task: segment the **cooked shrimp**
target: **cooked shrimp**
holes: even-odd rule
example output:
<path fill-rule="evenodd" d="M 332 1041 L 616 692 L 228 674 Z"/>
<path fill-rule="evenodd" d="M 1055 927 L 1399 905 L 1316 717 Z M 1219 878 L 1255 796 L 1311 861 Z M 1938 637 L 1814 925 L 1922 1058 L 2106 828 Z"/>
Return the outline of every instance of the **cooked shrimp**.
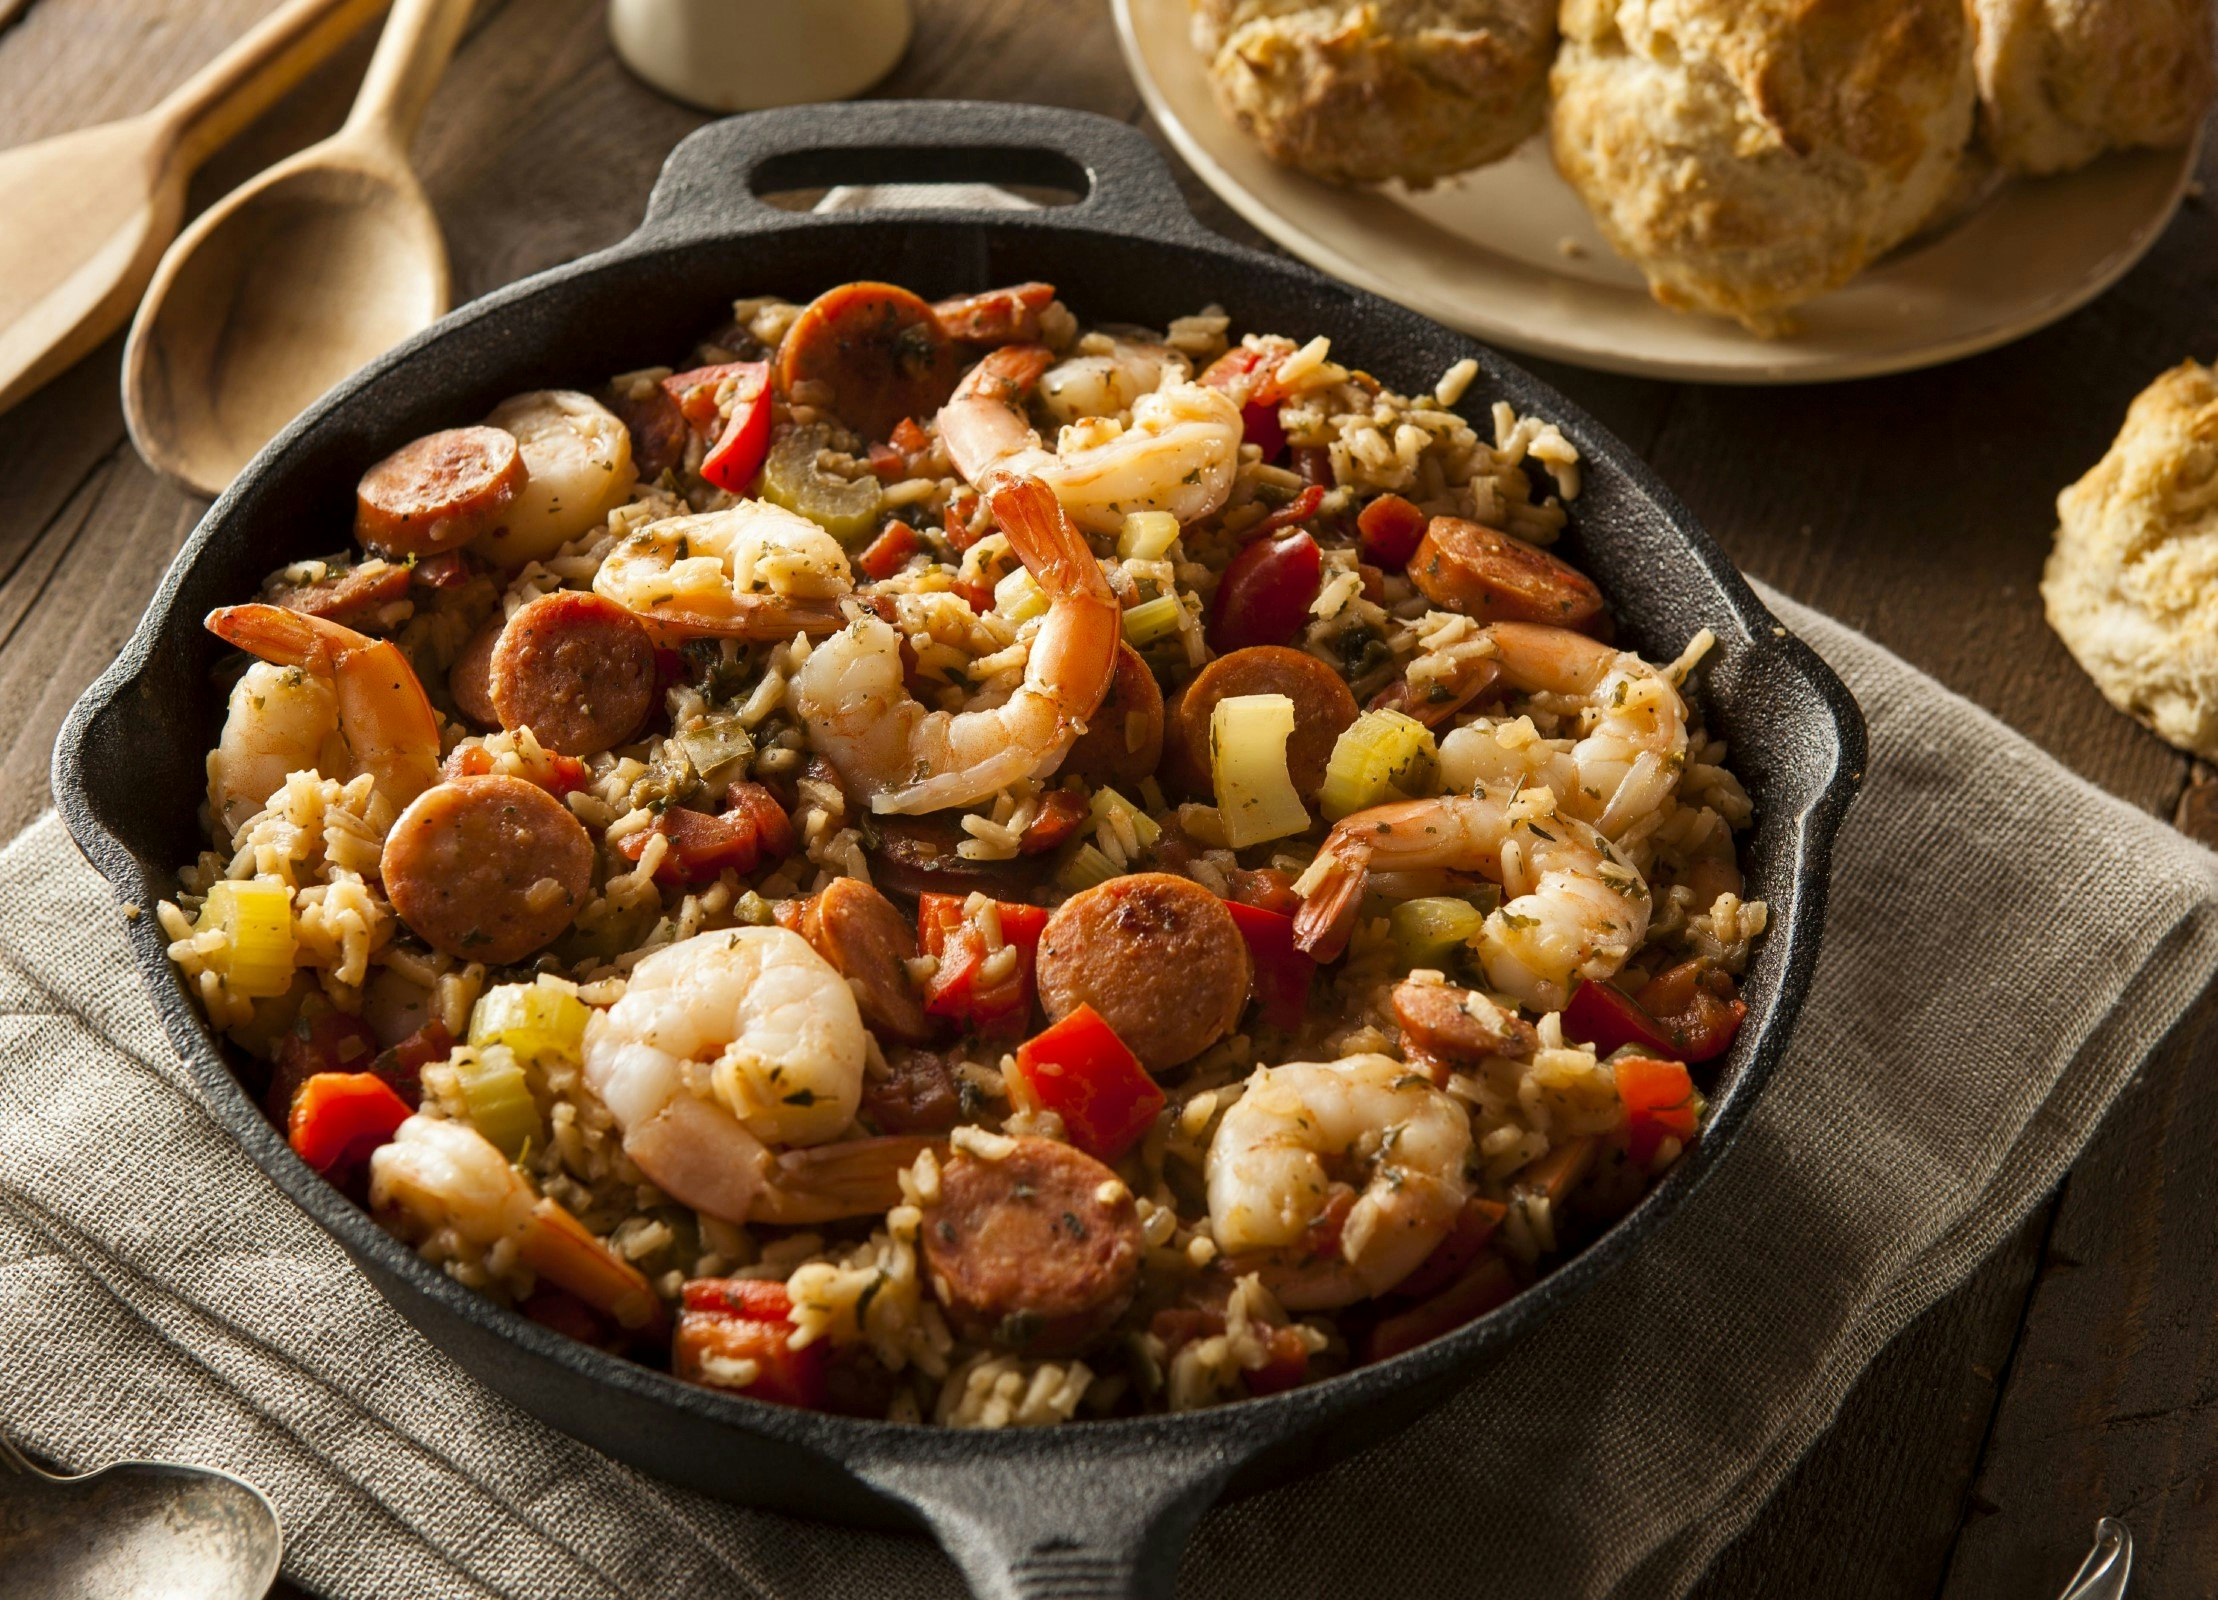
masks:
<path fill-rule="evenodd" d="M 634 968 L 624 997 L 589 1020 L 584 1041 L 584 1076 L 621 1128 L 626 1152 L 650 1179 L 680 1202 L 732 1222 L 815 1223 L 883 1209 L 898 1198 L 897 1174 L 923 1145 L 916 1139 L 835 1140 L 852 1125 L 860 1100 L 868 1040 L 853 994 L 844 978 L 799 935 L 774 926 L 702 933 L 649 955 Z"/>
<path fill-rule="evenodd" d="M 210 810 L 232 833 L 267 801 L 291 771 L 312 769 L 342 782 L 366 771 L 395 815 L 440 778 L 440 738 L 436 716 L 406 659 L 391 641 L 367 637 L 335 622 L 262 603 L 219 608 L 205 619 L 209 630 L 267 664 L 249 669 L 232 692 L 225 727 L 208 764 Z"/>
<path fill-rule="evenodd" d="M 1114 533 L 1128 512 L 1168 510 L 1183 523 L 1200 519 L 1224 504 L 1232 485 L 1243 430 L 1238 406 L 1222 392 L 1185 381 L 1136 398 L 1129 427 L 1108 418 L 1064 429 L 1055 450 L 1047 449 L 1025 411 L 1025 400 L 1054 358 L 1039 345 L 1009 345 L 992 351 L 964 378 L 938 416 L 938 431 L 952 461 L 966 480 L 983 488 L 999 472 L 1031 476 L 1048 483 L 1078 526 L 1095 533 Z"/>
<path fill-rule="evenodd" d="M 556 1201 L 537 1195 L 531 1184 L 494 1145 L 465 1123 L 418 1114 L 403 1121 L 391 1142 L 374 1151 L 370 1163 L 370 1198 L 374 1210 L 399 1220 L 419 1241 L 444 1231 L 479 1252 L 508 1241 L 524 1266 L 632 1330 L 646 1327 L 661 1317 L 661 1305 L 640 1271 L 616 1255 Z"/>
<path fill-rule="evenodd" d="M 1099 335 L 1084 342 L 1081 353 L 1057 363 L 1040 375 L 1039 392 L 1044 409 L 1061 425 L 1096 417 L 1124 418 L 1141 396 L 1156 392 L 1168 382 L 1184 382 L 1192 378 L 1191 364 L 1181 352 L 1162 344 L 1135 338 Z"/>
<path fill-rule="evenodd" d="M 1507 897 L 1471 941 L 1491 986 L 1541 1013 L 1561 1009 L 1576 978 L 1603 980 L 1616 972 L 1645 939 L 1651 900 L 1644 879 L 1595 828 L 1559 812 L 1549 791 L 1528 789 L 1513 796 L 1490 792 L 1390 804 L 1351 814 L 1333 828 L 1316 860 L 1297 885 L 1305 900 L 1295 919 L 1296 944 L 1324 960 L 1345 948 L 1370 872 L 1441 868 L 1482 874 L 1501 885 Z"/>
<path fill-rule="evenodd" d="M 1464 1165 L 1471 1146 L 1470 1117 L 1423 1073 L 1383 1055 L 1362 1055 L 1327 1064 L 1293 1063 L 1256 1069 L 1240 1099 L 1226 1112 L 1211 1142 L 1204 1167 L 1212 1232 L 1219 1248 L 1235 1257 L 1259 1252 L 1265 1281 L 1289 1310 L 1330 1309 L 1384 1293 L 1413 1271 L 1445 1237 L 1468 1194 Z M 1335 1241 L 1322 1250 L 1303 1251 L 1304 1235 L 1324 1222 L 1336 1186 L 1346 1188 L 1352 1175 L 1363 1184 Z"/>
<path fill-rule="evenodd" d="M 1534 623 L 1502 622 L 1485 629 L 1504 679 L 1521 691 L 1578 697 L 1591 706 L 1596 721 L 1566 754 L 1536 743 L 1504 744 L 1488 725 L 1457 729 L 1440 743 L 1442 775 L 1451 788 L 1463 789 L 1522 781 L 1549 787 L 1563 813 L 1591 823 L 1612 839 L 1667 800 L 1684 770 L 1687 746 L 1686 707 L 1679 693 L 1661 671 L 1638 656 L 1566 629 Z"/>
<path fill-rule="evenodd" d="M 838 600 L 852 589 L 852 571 L 838 542 L 813 520 L 767 502 L 744 501 L 720 511 L 662 519 L 627 536 L 603 560 L 592 582 L 595 591 L 671 634 L 782 641 L 801 631 L 818 636 L 838 630 L 842 621 Z"/>
<path fill-rule="evenodd" d="M 975 803 L 1024 777 L 1054 771 L 1108 693 L 1120 637 L 1120 611 L 1095 558 L 1046 485 L 1035 479 L 1009 479 L 988 490 L 993 516 L 1051 602 L 1030 641 L 1025 680 L 1006 703 L 989 709 L 929 712 L 905 689 L 898 633 L 885 622 L 867 615 L 815 648 L 793 677 L 790 693 L 814 749 L 828 757 L 851 789 L 869 793 L 874 812 L 922 813 Z"/>

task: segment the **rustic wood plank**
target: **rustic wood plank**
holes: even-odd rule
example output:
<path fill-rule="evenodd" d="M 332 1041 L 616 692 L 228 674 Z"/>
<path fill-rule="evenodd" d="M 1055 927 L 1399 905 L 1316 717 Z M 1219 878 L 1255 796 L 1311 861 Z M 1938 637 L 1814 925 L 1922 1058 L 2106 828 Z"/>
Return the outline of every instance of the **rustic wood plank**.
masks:
<path fill-rule="evenodd" d="M 2204 1012 L 2153 1061 L 2068 1180 L 2017 1353 L 1943 1594 L 1949 1600 L 2055 1591 L 2091 1542 L 2098 1514 L 2125 1520 L 2136 1541 L 2133 1594 L 2208 1595 L 2218 1567 L 2218 1520 L 2210 1506 L 2218 1481 L 2218 1233 L 2210 1227 L 2210 1196 L 2218 1190 L 2218 1094 L 2211 1089 L 2218 1058 L 2218 1004 Z"/>

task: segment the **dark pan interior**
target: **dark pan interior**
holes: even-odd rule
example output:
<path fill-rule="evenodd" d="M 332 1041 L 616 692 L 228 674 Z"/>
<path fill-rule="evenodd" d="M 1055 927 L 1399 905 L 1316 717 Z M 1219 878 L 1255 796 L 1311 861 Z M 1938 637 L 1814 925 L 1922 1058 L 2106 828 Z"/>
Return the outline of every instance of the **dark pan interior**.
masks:
<path fill-rule="evenodd" d="M 1668 659 L 1703 625 L 1720 638 L 1698 693 L 1709 727 L 1726 738 L 1758 810 L 1744 868 L 1774 917 L 1744 985 L 1752 1018 L 1717 1079 L 1705 1138 L 1664 1183 L 1588 1252 L 1494 1315 L 1401 1359 L 1280 1397 L 1175 1419 L 963 1436 L 789 1412 L 688 1386 L 564 1341 L 430 1271 L 295 1160 L 236 1084 L 167 964 L 154 918 L 130 925 L 136 954 L 172 1034 L 236 1135 L 280 1185 L 336 1235 L 397 1302 L 471 1371 L 551 1422 L 645 1469 L 717 1494 L 830 1516 L 875 1520 L 922 1511 L 981 1585 L 1028 1550 L 1148 1545 L 1150 1571 L 1228 1477 L 1245 1489 L 1376 1436 L 1584 1288 L 1729 1152 L 1734 1133 L 1784 1044 L 1816 955 L 1828 845 L 1862 764 L 1862 723 L 1839 681 L 1773 620 L 1685 510 L 1627 450 L 1551 390 L 1468 339 L 1293 264 L 1231 247 L 1197 228 L 1146 142 L 1113 122 L 1027 107 L 831 106 L 731 120 L 698 133 L 674 156 L 640 235 L 475 303 L 334 391 L 253 464 L 196 531 L 124 654 L 74 711 L 55 760 L 56 795 L 72 833 L 125 900 L 151 905 L 201 845 L 194 808 L 222 708 L 210 676 L 225 648 L 199 625 L 207 610 L 245 598 L 275 564 L 349 543 L 353 483 L 365 465 L 419 432 L 478 419 L 506 394 L 542 385 L 594 389 L 620 370 L 677 359 L 743 295 L 776 293 L 799 301 L 848 278 L 885 278 L 933 296 L 1023 279 L 1049 280 L 1084 319 L 1157 325 L 1215 301 L 1241 330 L 1331 335 L 1336 356 L 1414 393 L 1466 355 L 1482 367 L 1460 407 L 1487 437 L 1493 399 L 1556 420 L 1584 457 L 1584 483 L 1562 551 L 1603 585 L 1632 646 Z M 1092 192 L 1083 204 L 1032 213 L 865 213 L 816 218 L 764 208 L 748 194 L 830 183 L 981 177 Z"/>

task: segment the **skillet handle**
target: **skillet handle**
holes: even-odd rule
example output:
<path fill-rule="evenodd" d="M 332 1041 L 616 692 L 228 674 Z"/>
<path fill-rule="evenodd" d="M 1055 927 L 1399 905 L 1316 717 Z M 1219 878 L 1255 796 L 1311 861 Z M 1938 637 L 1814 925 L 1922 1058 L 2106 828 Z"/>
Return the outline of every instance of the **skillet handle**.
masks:
<path fill-rule="evenodd" d="M 993 183 L 1066 190 L 1082 196 L 1075 203 L 1027 213 L 969 207 L 918 208 L 935 221 L 983 219 L 1021 227 L 1026 217 L 1157 239 L 1223 244 L 1194 219 L 1162 154 L 1135 128 L 1094 114 L 1038 106 L 954 101 L 879 101 L 796 106 L 737 116 L 702 127 L 681 142 L 666 161 L 632 243 L 661 244 L 801 225 L 836 226 L 847 217 L 785 210 L 765 203 L 759 194 L 849 184 Z"/>
<path fill-rule="evenodd" d="M 1089 1439 L 1087 1426 L 1041 1430 L 1041 1448 L 987 1459 L 965 1453 L 966 1435 L 938 1429 L 898 1455 L 854 1465 L 865 1481 L 910 1507 L 925 1522 L 963 1575 L 976 1600 L 1172 1600 L 1179 1558 L 1190 1535 L 1247 1451 L 1182 1442 L 1174 1446 L 1155 1434 L 1137 1444 Z"/>

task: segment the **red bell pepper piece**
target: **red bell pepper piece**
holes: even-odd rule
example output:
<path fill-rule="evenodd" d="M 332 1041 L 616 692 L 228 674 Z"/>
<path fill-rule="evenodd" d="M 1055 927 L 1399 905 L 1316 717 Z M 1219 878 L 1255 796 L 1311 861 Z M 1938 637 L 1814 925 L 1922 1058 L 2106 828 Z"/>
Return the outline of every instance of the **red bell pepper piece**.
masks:
<path fill-rule="evenodd" d="M 760 468 L 770 442 L 772 408 L 769 364 L 761 362 L 723 363 L 670 376 L 662 384 L 696 432 L 705 436 L 718 435 L 704 458 L 701 470 L 706 481 L 737 494 L 744 492 Z M 728 408 L 718 405 L 718 392 L 730 379 L 732 390 Z"/>
<path fill-rule="evenodd" d="M 1618 1091 L 1627 1113 L 1627 1153 L 1630 1160 L 1644 1167 L 1653 1161 L 1666 1137 L 1675 1138 L 1683 1145 L 1694 1137 L 1699 1125 L 1701 1104 L 1685 1065 L 1672 1061 L 1626 1056 L 1612 1064 Z"/>
<path fill-rule="evenodd" d="M 292 1148 L 314 1169 L 328 1177 L 347 1174 L 367 1162 L 372 1151 L 388 1142 L 412 1113 L 406 1102 L 384 1080 L 370 1072 L 320 1072 L 307 1079 L 292 1100 L 287 1135 Z"/>
<path fill-rule="evenodd" d="M 1003 944 L 1015 948 L 1018 956 L 1006 974 L 989 981 L 982 976 L 991 958 L 984 929 L 966 913 L 967 896 L 926 893 L 919 897 L 919 945 L 940 963 L 925 988 L 925 1009 L 981 1033 L 1021 1029 L 1031 1014 L 1037 946 L 1049 915 L 1044 908 L 1003 901 L 996 902 Z"/>
<path fill-rule="evenodd" d="M 615 848 L 634 863 L 643 857 L 649 834 L 661 834 L 670 844 L 654 877 L 658 883 L 681 885 L 712 881 L 728 868 L 744 876 L 766 862 L 779 860 L 790 854 L 795 844 L 789 818 L 768 790 L 749 781 L 729 785 L 726 810 L 719 815 L 682 807 L 668 807 L 648 828 L 624 837 Z"/>
<path fill-rule="evenodd" d="M 873 580 L 883 580 L 897 573 L 919 547 L 917 531 L 905 521 L 896 520 L 889 523 L 863 550 L 857 558 L 857 565 L 867 577 Z"/>
<path fill-rule="evenodd" d="M 1213 600 L 1207 636 L 1210 647 L 1221 655 L 1249 646 L 1283 644 L 1294 638 L 1307 620 L 1309 608 L 1321 589 L 1323 551 L 1309 534 L 1301 531 L 1283 539 L 1259 538 L 1242 549 L 1227 566 Z"/>
<path fill-rule="evenodd" d="M 1229 349 L 1204 369 L 1198 381 L 1206 386 L 1221 389 L 1243 404 L 1255 403 L 1274 407 L 1286 397 L 1277 380 L 1279 357 L 1273 353 L 1240 346 Z"/>
<path fill-rule="evenodd" d="M 1251 401 L 1242 406 L 1241 413 L 1244 441 L 1259 446 L 1262 460 L 1266 464 L 1275 463 L 1287 448 L 1287 437 L 1281 422 L 1277 405 Z"/>
<path fill-rule="evenodd" d="M 1668 970 L 1646 984 L 1635 998 L 1638 1005 L 1654 1019 L 1660 1032 L 1671 1042 L 1668 1054 L 1691 1063 L 1709 1061 L 1730 1049 L 1748 1009 L 1738 997 L 1731 975 L 1710 961 L 1698 957 Z"/>
<path fill-rule="evenodd" d="M 1675 1060 L 1682 1054 L 1663 1030 L 1632 998 L 1605 982 L 1582 981 L 1573 992 L 1562 1012 L 1563 1033 L 1576 1042 L 1591 1045 L 1599 1055 L 1606 1056 L 1629 1045 Z"/>
<path fill-rule="evenodd" d="M 1382 1361 L 1416 1347 L 1469 1322 L 1505 1303 L 1518 1291 L 1514 1275 L 1502 1256 L 1488 1251 L 1445 1291 L 1403 1312 L 1379 1320 L 1366 1339 L 1364 1354 L 1366 1361 Z"/>
<path fill-rule="evenodd" d="M 1421 542 L 1429 520 L 1417 506 L 1400 495 L 1385 494 L 1367 503 L 1357 517 L 1360 547 L 1365 558 L 1383 568 L 1400 570 L 1405 567 Z"/>
<path fill-rule="evenodd" d="M 1252 960 L 1251 993 L 1266 1024 L 1285 1032 L 1298 1031 L 1306 1015 L 1310 983 L 1316 966 L 1311 957 L 1295 946 L 1293 918 L 1285 913 L 1228 900 L 1225 905 L 1247 945 Z"/>
<path fill-rule="evenodd" d="M 360 1017 L 329 1009 L 309 1019 L 297 1020 L 278 1041 L 272 1078 L 265 1099 L 265 1110 L 278 1126 L 288 1126 L 295 1096 L 309 1079 L 320 1073 L 361 1073 L 373 1070 L 379 1051 L 378 1037 Z"/>
<path fill-rule="evenodd" d="M 1016 1072 L 1032 1102 L 1060 1115 L 1073 1143 L 1106 1162 L 1114 1162 L 1143 1135 L 1165 1103 L 1167 1097 L 1110 1025 L 1090 1006 L 1082 1003 L 1072 1012 L 1020 1046 L 1015 1056 Z"/>
<path fill-rule="evenodd" d="M 783 1284 L 772 1281 L 699 1279 L 684 1284 L 682 1308 L 672 1346 L 672 1369 L 681 1378 L 710 1386 L 730 1388 L 760 1400 L 806 1408 L 820 1408 L 825 1398 L 828 1347 L 820 1342 L 795 1351 L 788 1345 L 794 1330 L 791 1301 Z M 742 1385 L 729 1382 L 727 1362 L 752 1361 L 759 1369 L 753 1380 Z"/>

